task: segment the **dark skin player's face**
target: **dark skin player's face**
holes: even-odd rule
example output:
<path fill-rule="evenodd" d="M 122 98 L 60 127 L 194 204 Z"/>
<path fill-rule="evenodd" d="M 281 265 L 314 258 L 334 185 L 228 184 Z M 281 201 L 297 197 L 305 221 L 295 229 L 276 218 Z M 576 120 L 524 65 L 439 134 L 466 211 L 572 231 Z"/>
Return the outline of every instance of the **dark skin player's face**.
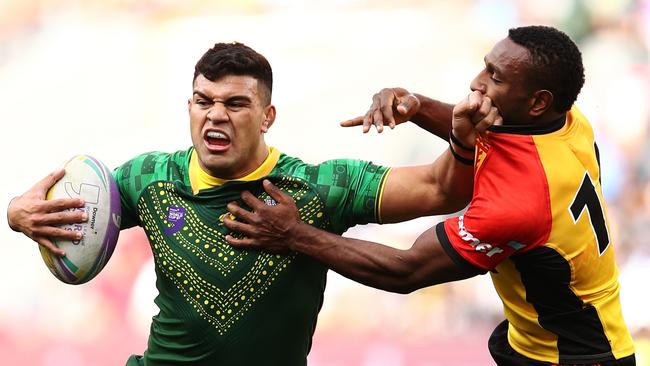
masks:
<path fill-rule="evenodd" d="M 475 78 L 471 83 L 470 88 L 474 91 L 478 90 L 483 94 L 491 98 L 492 102 L 497 108 L 503 118 L 505 124 L 532 124 L 534 116 L 529 113 L 535 101 L 533 90 L 527 84 L 530 62 L 530 55 L 527 49 L 517 44 L 507 37 L 497 43 L 484 59 L 485 67 Z"/>

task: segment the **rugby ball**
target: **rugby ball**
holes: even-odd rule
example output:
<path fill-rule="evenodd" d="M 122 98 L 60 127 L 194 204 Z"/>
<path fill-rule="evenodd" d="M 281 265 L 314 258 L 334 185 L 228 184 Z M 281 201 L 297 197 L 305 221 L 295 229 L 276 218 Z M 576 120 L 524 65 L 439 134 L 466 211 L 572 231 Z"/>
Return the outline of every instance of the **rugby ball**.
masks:
<path fill-rule="evenodd" d="M 51 238 L 52 242 L 58 247 L 63 249 L 66 254 L 62 257 L 52 253 L 45 247 L 39 246 L 42 257 L 50 271 L 60 280 L 69 284 L 82 284 L 94 278 L 103 268 L 110 258 L 115 248 L 120 230 L 121 208 L 119 190 L 110 170 L 102 163 L 96 159 L 87 155 L 76 155 L 64 164 L 65 175 L 50 188 L 45 199 L 72 198 L 82 198 L 85 202 L 85 206 L 74 210 L 86 210 L 89 219 L 84 223 L 62 225 L 67 230 L 78 231 L 84 233 L 82 239 L 73 241 Z"/>

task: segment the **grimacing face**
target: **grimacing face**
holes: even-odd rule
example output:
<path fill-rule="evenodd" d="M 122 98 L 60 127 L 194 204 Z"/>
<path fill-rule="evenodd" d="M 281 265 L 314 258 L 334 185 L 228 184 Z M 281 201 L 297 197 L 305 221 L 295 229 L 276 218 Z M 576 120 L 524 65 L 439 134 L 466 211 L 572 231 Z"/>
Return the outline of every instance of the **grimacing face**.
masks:
<path fill-rule="evenodd" d="M 212 82 L 199 73 L 193 84 L 193 94 L 188 104 L 192 142 L 197 153 L 201 167 L 212 176 L 224 179 L 233 179 L 240 178 L 252 172 L 263 163 L 268 154 L 268 148 L 264 140 L 264 135 L 273 123 L 275 118 L 275 106 L 264 102 L 265 98 L 257 79 L 249 76 L 228 75 Z"/>
<path fill-rule="evenodd" d="M 506 37 L 497 43 L 484 58 L 485 67 L 475 78 L 469 86 L 472 91 L 478 90 L 484 95 L 489 97 L 500 112 L 505 124 L 529 124 L 533 121 L 529 112 L 535 102 L 532 89 L 526 86 L 530 69 L 530 55 L 527 49 Z"/>

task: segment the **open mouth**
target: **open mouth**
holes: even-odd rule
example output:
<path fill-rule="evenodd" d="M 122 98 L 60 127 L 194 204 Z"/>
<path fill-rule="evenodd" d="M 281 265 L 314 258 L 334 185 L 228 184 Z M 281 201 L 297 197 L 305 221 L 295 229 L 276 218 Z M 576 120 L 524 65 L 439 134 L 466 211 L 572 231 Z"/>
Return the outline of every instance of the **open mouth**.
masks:
<path fill-rule="evenodd" d="M 226 134 L 222 132 L 213 130 L 207 132 L 204 137 L 204 140 L 209 150 L 221 151 L 226 150 L 230 146 L 231 142 L 230 137 Z"/>

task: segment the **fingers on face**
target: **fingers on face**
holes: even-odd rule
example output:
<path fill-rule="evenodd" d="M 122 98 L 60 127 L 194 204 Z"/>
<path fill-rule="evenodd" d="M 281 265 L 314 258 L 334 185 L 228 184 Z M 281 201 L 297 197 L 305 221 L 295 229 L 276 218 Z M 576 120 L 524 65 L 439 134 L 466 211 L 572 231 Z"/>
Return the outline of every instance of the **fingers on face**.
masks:
<path fill-rule="evenodd" d="M 482 105 L 479 111 L 473 119 L 476 124 L 476 128 L 479 132 L 483 132 L 489 127 L 493 125 L 500 125 L 503 123 L 502 118 L 497 108 L 493 105 L 488 97 L 485 97 Z"/>
<path fill-rule="evenodd" d="M 469 94 L 467 98 L 468 106 L 467 106 L 469 110 L 474 111 L 478 109 L 482 104 L 484 98 L 482 93 L 478 91 L 473 91 L 473 92 Z"/>
<path fill-rule="evenodd" d="M 482 98 L 481 104 L 480 105 L 478 109 L 473 113 L 472 117 L 472 121 L 474 124 L 478 124 L 479 122 L 484 120 L 489 114 L 491 112 L 492 106 L 491 101 L 487 98 Z"/>

